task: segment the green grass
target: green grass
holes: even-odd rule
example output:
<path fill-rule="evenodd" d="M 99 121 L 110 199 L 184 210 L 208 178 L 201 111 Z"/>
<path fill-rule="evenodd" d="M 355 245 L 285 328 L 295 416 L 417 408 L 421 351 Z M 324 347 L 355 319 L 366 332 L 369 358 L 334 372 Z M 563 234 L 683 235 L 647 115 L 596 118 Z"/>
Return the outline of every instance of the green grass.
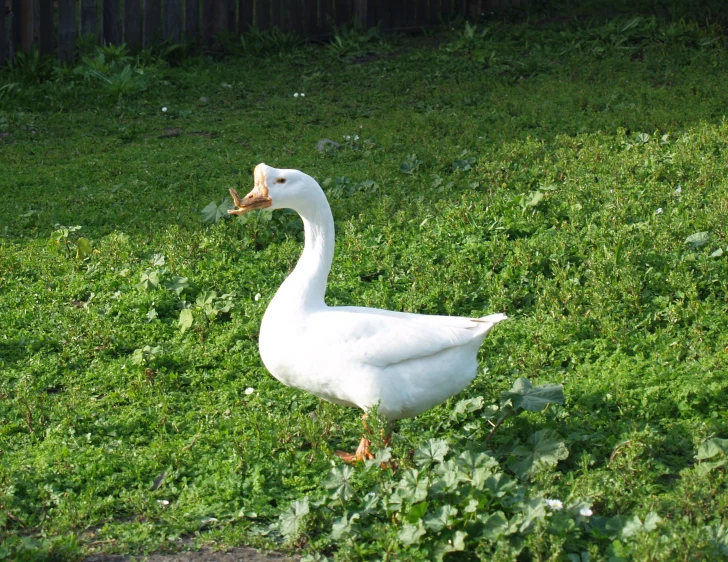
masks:
<path fill-rule="evenodd" d="M 221 61 L 190 55 L 169 63 L 149 53 L 137 58 L 115 51 L 56 72 L 32 59 L 0 77 L 0 143 L 0 560 L 77 559 L 90 552 L 140 553 L 191 546 L 244 544 L 293 550 L 315 559 L 431 560 L 455 549 L 454 560 L 708 560 L 728 555 L 728 480 L 726 476 L 728 361 L 728 60 L 721 28 L 710 20 L 621 16 L 615 19 L 501 23 L 447 29 L 422 37 L 343 34 L 334 47 L 293 45 L 277 35 L 227 47 L 244 53 Z M 300 169 L 316 177 L 329 194 L 337 227 L 337 247 L 327 301 L 427 313 L 470 315 L 504 312 L 511 317 L 487 338 L 480 355 L 482 373 L 468 389 L 447 403 L 398 426 L 391 452 L 397 468 L 341 467 L 333 451 L 352 448 L 360 437 L 359 415 L 283 386 L 267 374 L 257 354 L 257 330 L 266 305 L 299 256 L 303 231 L 295 214 L 280 212 L 206 224 L 200 212 L 212 201 L 221 203 L 231 185 L 246 193 L 255 163 Z M 518 378 L 563 385 L 565 404 L 507 419 L 486 443 L 501 396 Z M 267 39 L 282 50 L 265 57 L 244 54 Z M 518 464 L 540 447 L 552 444 L 540 463 Z M 185 306 L 193 311 L 191 328 L 182 331 L 178 322 Z M 342 144 L 339 149 L 316 150 L 323 137 Z M 561 499 L 564 509 L 551 509 L 544 499 Z"/>

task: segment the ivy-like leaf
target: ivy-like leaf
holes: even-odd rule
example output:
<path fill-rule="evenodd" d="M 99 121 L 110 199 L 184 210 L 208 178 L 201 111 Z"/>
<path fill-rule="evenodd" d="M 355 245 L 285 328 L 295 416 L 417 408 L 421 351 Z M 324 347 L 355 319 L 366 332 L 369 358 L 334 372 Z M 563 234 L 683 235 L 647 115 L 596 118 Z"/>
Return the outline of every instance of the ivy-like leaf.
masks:
<path fill-rule="evenodd" d="M 352 524 L 361 517 L 358 513 L 354 513 L 351 517 L 347 519 L 347 514 L 345 512 L 343 517 L 332 524 L 331 537 L 335 540 L 339 540 L 351 534 L 352 532 Z"/>
<path fill-rule="evenodd" d="M 87 238 L 81 237 L 76 240 L 77 253 L 76 258 L 82 260 L 89 256 L 93 253 L 93 249 L 91 243 Z"/>
<path fill-rule="evenodd" d="M 182 333 L 191 327 L 194 321 L 194 316 L 192 310 L 188 308 L 181 310 L 178 322 L 178 324 Z"/>
<path fill-rule="evenodd" d="M 308 498 L 304 497 L 303 499 L 294 501 L 289 509 L 280 515 L 278 526 L 281 534 L 290 539 L 299 535 L 303 529 L 305 524 L 305 517 L 309 512 L 309 505 Z"/>
<path fill-rule="evenodd" d="M 189 286 L 188 278 L 177 276 L 173 276 L 172 279 L 164 282 L 164 287 L 169 290 L 174 292 L 179 295 L 186 290 Z"/>
<path fill-rule="evenodd" d="M 709 232 L 703 231 L 692 234 L 685 239 L 684 243 L 690 246 L 691 249 L 696 249 L 708 243 L 709 239 Z"/>
<path fill-rule="evenodd" d="M 707 440 L 699 447 L 695 458 L 698 460 L 704 460 L 712 458 L 718 455 L 728 455 L 728 439 L 712 438 Z"/>
<path fill-rule="evenodd" d="M 516 447 L 512 452 L 507 464 L 520 478 L 529 478 L 542 469 L 555 466 L 559 461 L 568 457 L 568 450 L 560 435 L 552 430 L 546 429 L 537 432 L 529 438 L 527 444 Z"/>
<path fill-rule="evenodd" d="M 549 403 L 564 404 L 563 386 L 556 384 L 546 384 L 533 387 L 527 379 L 522 377 L 517 379 L 512 388 L 508 391 L 501 393 L 502 400 L 505 404 L 509 399 L 516 414 L 521 410 L 525 410 L 533 412 L 539 412 L 545 409 Z"/>
<path fill-rule="evenodd" d="M 522 513 L 523 518 L 519 530 L 520 533 L 524 533 L 528 531 L 536 520 L 543 519 L 546 517 L 545 503 L 543 499 L 539 498 L 532 498 L 524 502 L 524 510 Z"/>
<path fill-rule="evenodd" d="M 403 545 L 408 546 L 419 542 L 420 539 L 426 532 L 422 521 L 418 521 L 416 525 L 405 523 L 400 530 L 398 536 Z"/>
<path fill-rule="evenodd" d="M 473 412 L 480 410 L 484 407 L 484 399 L 481 395 L 474 398 L 461 400 L 457 403 L 451 414 L 451 419 L 456 419 L 458 416 Z"/>
<path fill-rule="evenodd" d="M 159 272 L 156 270 L 148 270 L 143 272 L 141 276 L 140 281 L 136 286 L 141 290 L 150 290 L 158 288 L 160 284 Z"/>
<path fill-rule="evenodd" d="M 443 461 L 449 449 L 449 447 L 446 441 L 441 439 L 430 439 L 427 443 L 417 448 L 414 454 L 414 458 L 415 464 L 421 468 L 426 468 L 435 463 L 439 463 Z"/>
<path fill-rule="evenodd" d="M 412 154 L 407 156 L 400 166 L 400 172 L 409 175 L 413 174 L 417 170 L 421 164 L 421 161 L 418 159 L 416 154 Z"/>
<path fill-rule="evenodd" d="M 228 210 L 235 208 L 232 200 L 230 197 L 226 197 L 218 204 L 214 201 L 207 205 L 201 212 L 203 222 L 217 223 L 219 221 L 230 217 Z"/>
<path fill-rule="evenodd" d="M 354 489 L 350 482 L 351 479 L 354 474 L 354 468 L 348 465 L 344 465 L 333 468 L 330 473 L 328 479 L 325 484 L 326 488 L 333 491 L 331 499 L 340 499 L 347 501 L 354 496 Z"/>
<path fill-rule="evenodd" d="M 483 515 L 481 537 L 493 541 L 499 541 L 504 535 L 508 534 L 509 524 L 507 519 L 503 512 L 498 511 L 487 516 Z"/>
<path fill-rule="evenodd" d="M 424 520 L 424 524 L 427 529 L 434 532 L 440 532 L 443 528 L 452 524 L 453 518 L 457 515 L 458 511 L 455 507 L 445 504 L 437 509 L 434 513 L 425 516 Z"/>

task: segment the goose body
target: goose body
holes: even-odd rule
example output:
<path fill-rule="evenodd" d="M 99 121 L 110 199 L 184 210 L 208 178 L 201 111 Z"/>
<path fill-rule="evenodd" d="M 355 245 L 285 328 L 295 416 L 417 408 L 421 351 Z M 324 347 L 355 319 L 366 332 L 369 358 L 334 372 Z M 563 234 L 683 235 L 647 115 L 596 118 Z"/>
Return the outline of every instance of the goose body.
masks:
<path fill-rule="evenodd" d="M 285 280 L 270 303 L 263 318 L 259 339 L 260 355 L 268 371 L 282 383 L 306 391 L 335 404 L 367 410 L 376 405 L 380 414 L 392 421 L 417 415 L 441 403 L 465 388 L 477 374 L 477 352 L 489 330 L 507 316 L 500 314 L 471 318 L 415 314 L 360 307 L 330 307 L 324 302 L 327 280 L 334 254 L 334 222 L 325 194 L 313 178 L 297 170 L 277 169 L 260 163 L 254 170 L 255 188 L 243 199 L 231 190 L 237 207 L 230 214 L 240 214 L 256 208 L 291 208 L 303 219 L 305 238 L 304 250 L 294 270 Z"/>

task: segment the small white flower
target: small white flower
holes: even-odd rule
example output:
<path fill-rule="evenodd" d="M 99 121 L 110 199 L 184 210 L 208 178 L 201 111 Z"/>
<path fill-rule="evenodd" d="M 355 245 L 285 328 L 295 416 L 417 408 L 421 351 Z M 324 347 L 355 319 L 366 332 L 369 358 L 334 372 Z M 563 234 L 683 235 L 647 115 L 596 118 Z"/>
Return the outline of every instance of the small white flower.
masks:
<path fill-rule="evenodd" d="M 561 500 L 555 499 L 546 499 L 545 501 L 548 506 L 553 510 L 557 511 L 562 509 L 563 508 L 563 504 Z"/>
<path fill-rule="evenodd" d="M 345 138 L 347 141 L 351 140 L 351 136 L 350 135 L 346 135 Z"/>
<path fill-rule="evenodd" d="M 157 500 L 157 504 L 158 503 L 164 506 L 170 505 L 168 504 L 171 503 L 167 500 Z"/>
<path fill-rule="evenodd" d="M 256 293 L 256 296 L 255 294 L 254 299 L 256 302 L 260 300 L 261 296 L 261 294 L 260 293 Z"/>
<path fill-rule="evenodd" d="M 354 141 L 358 141 L 359 140 L 359 136 L 358 135 L 354 135 Z"/>
<path fill-rule="evenodd" d="M 676 194 L 680 194 L 682 192 L 682 188 L 680 184 L 679 184 L 677 188 L 676 188 L 674 193 Z"/>
<path fill-rule="evenodd" d="M 254 393 L 255 391 L 256 390 L 252 387 L 247 387 L 244 392 L 246 395 L 250 395 Z"/>
<path fill-rule="evenodd" d="M 299 97 L 299 94 L 298 93 L 294 93 L 293 96 L 295 98 Z"/>
<path fill-rule="evenodd" d="M 161 111 L 163 112 L 167 112 L 167 107 L 162 107 Z"/>
<path fill-rule="evenodd" d="M 305 97 L 305 93 L 300 93 L 301 98 L 302 97 Z"/>
<path fill-rule="evenodd" d="M 661 214 L 663 213 L 663 209 L 662 208 L 658 208 L 656 212 L 656 214 Z"/>
<path fill-rule="evenodd" d="M 592 516 L 593 512 L 589 507 L 583 507 L 579 512 L 580 515 L 584 517 L 588 517 Z"/>

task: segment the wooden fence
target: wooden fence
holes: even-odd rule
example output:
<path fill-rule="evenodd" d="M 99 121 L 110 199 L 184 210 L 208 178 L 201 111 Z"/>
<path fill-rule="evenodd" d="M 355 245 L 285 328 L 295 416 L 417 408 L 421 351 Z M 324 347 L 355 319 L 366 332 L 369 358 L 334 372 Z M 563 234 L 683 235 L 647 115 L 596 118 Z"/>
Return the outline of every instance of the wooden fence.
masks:
<path fill-rule="evenodd" d="M 146 46 L 161 40 L 211 43 L 214 33 L 222 31 L 241 35 L 253 27 L 264 30 L 276 27 L 284 31 L 292 31 L 308 38 L 325 37 L 337 26 L 355 22 L 365 28 L 381 25 L 384 30 L 413 30 L 435 24 L 458 15 L 466 16 L 521 3 L 525 0 L 0 0 L 0 67 L 12 61 L 17 50 L 29 51 L 35 44 L 42 55 L 56 52 L 60 62 L 73 58 L 76 38 L 94 33 L 100 43 L 116 44 L 125 43 L 132 49 Z"/>

